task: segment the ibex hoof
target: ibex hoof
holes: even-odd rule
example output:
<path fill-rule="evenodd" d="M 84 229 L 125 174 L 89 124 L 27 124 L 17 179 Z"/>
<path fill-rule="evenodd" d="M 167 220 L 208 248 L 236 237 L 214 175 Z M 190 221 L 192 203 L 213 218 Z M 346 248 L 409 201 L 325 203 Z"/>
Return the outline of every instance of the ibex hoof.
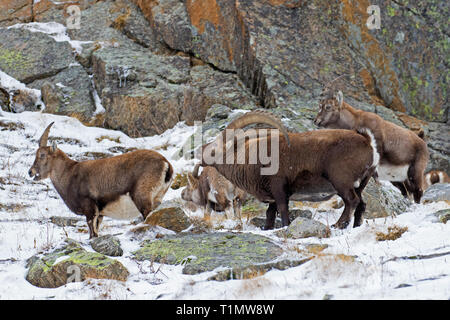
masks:
<path fill-rule="evenodd" d="M 349 222 L 347 221 L 343 221 L 345 222 L 337 222 L 337 223 L 332 225 L 332 228 L 339 229 L 344 229 L 348 226 Z"/>

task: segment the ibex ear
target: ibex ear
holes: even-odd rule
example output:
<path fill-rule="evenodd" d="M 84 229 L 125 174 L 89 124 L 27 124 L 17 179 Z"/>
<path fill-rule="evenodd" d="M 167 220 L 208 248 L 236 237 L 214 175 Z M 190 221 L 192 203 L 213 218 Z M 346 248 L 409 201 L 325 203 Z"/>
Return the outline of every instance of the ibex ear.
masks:
<path fill-rule="evenodd" d="M 51 147 L 51 151 L 54 152 L 56 151 L 57 147 L 57 145 L 55 141 L 53 141 Z"/>
<path fill-rule="evenodd" d="M 343 95 L 342 91 L 338 91 L 338 92 L 335 97 L 338 103 L 338 108 L 340 109 L 342 108 L 343 100 Z"/>
<path fill-rule="evenodd" d="M 197 183 L 197 178 L 196 178 L 189 172 L 187 175 L 187 179 L 189 186 L 194 187 L 196 187 Z"/>

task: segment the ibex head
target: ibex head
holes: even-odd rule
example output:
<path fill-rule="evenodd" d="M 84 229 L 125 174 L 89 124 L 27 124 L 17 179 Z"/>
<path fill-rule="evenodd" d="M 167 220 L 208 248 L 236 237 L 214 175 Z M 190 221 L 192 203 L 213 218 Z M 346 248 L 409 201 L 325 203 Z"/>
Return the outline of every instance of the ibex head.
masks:
<path fill-rule="evenodd" d="M 338 121 L 340 112 L 341 112 L 343 103 L 343 95 L 342 91 L 336 89 L 336 81 L 343 77 L 347 76 L 347 74 L 344 74 L 327 83 L 324 87 L 320 95 L 319 100 L 319 112 L 315 118 L 314 123 L 318 126 L 327 127 Z"/>
<path fill-rule="evenodd" d="M 47 146 L 48 137 L 50 129 L 54 122 L 51 122 L 45 130 L 39 140 L 39 147 L 36 153 L 35 161 L 34 162 L 28 173 L 30 177 L 34 177 L 35 182 L 36 181 L 48 178 L 50 174 L 52 168 L 53 158 L 54 160 L 57 148 L 55 143 L 52 144 L 52 146 Z"/>
<path fill-rule="evenodd" d="M 343 95 L 342 91 L 337 91 L 327 90 L 322 93 L 319 102 L 319 112 L 316 117 L 314 121 L 315 125 L 325 127 L 327 127 L 332 124 L 338 122 L 342 108 L 343 102 Z"/>
<path fill-rule="evenodd" d="M 200 195 L 199 184 L 198 173 L 200 165 L 198 164 L 197 164 L 194 169 L 193 173 L 188 173 L 187 176 L 187 180 L 188 184 L 187 185 L 182 191 L 181 195 L 182 199 L 187 201 L 191 201 L 197 204 L 200 204 Z"/>

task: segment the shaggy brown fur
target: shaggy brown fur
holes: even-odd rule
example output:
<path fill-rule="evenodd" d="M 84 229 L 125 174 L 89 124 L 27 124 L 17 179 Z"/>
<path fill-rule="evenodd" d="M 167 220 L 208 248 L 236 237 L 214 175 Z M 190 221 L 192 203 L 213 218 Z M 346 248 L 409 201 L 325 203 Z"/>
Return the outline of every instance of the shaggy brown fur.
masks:
<path fill-rule="evenodd" d="M 343 214 L 334 226 L 344 228 L 348 225 L 352 212 L 356 207 L 354 226 L 359 226 L 365 206 L 361 198 L 361 193 L 376 167 L 374 154 L 377 151 L 372 148 L 371 143 L 375 143 L 368 134 L 362 135 L 350 130 L 321 130 L 304 133 L 291 133 L 279 136 L 279 159 L 273 159 L 279 162 L 279 169 L 277 173 L 272 175 L 261 175 L 261 169 L 264 165 L 259 162 L 255 164 L 249 164 L 249 150 L 262 139 L 267 139 L 268 150 L 271 150 L 272 138 L 262 137 L 248 139 L 245 143 L 245 150 L 246 160 L 244 164 L 233 163 L 229 164 L 206 164 L 203 156 L 202 166 L 211 165 L 235 185 L 256 197 L 260 201 L 269 203 L 269 207 L 266 213 L 267 218 L 264 230 L 273 228 L 277 210 L 281 214 L 283 227 L 289 224 L 288 209 L 288 200 L 303 200 L 309 196 L 317 200 L 326 200 L 336 193 L 344 199 L 345 207 Z M 253 123 L 265 123 L 266 116 L 273 119 L 273 115 L 266 113 L 261 116 L 251 120 L 252 114 L 247 114 L 238 119 L 240 128 Z M 285 129 L 280 122 L 277 126 L 281 129 Z M 214 143 L 219 139 L 224 139 L 221 134 Z M 228 127 L 236 128 L 233 123 Z M 290 147 L 288 142 L 287 137 L 290 141 Z M 273 120 L 270 125 L 274 125 Z"/>
<path fill-rule="evenodd" d="M 135 206 L 144 218 L 155 208 L 159 205 L 170 184 L 173 174 L 173 169 L 170 163 L 160 154 L 151 150 L 140 150 L 109 158 L 79 162 L 72 160 L 62 151 L 55 146 L 47 147 L 48 132 L 53 122 L 47 128 L 40 140 L 40 146 L 36 153 L 35 161 L 28 174 L 36 180 L 50 178 L 55 188 L 70 210 L 77 214 L 86 216 L 91 238 L 98 236 L 98 229 L 102 219 L 102 211 L 106 206 L 115 202 L 122 196 L 129 195 Z"/>
<path fill-rule="evenodd" d="M 383 119 L 376 114 L 356 109 L 344 102 L 342 92 L 334 94 L 326 93 L 319 104 L 320 110 L 315 120 L 316 125 L 328 128 L 358 130 L 362 128 L 367 128 L 371 130 L 376 140 L 378 151 L 381 156 L 379 172 L 389 172 L 384 179 L 391 181 L 395 186 L 399 188 L 403 195 L 407 197 L 407 191 L 413 193 L 415 202 L 419 203 L 423 192 L 423 176 L 425 168 L 427 164 L 429 155 L 426 144 L 422 138 L 413 132 Z M 405 174 L 397 174 L 402 167 Z"/>

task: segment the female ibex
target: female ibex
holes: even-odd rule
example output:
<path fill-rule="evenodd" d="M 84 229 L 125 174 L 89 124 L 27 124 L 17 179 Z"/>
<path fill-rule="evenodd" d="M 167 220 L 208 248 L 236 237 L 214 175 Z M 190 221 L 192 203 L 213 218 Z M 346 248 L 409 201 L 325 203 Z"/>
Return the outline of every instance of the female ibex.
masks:
<path fill-rule="evenodd" d="M 270 204 L 266 213 L 267 218 L 264 229 L 273 229 L 277 210 L 281 214 L 283 227 L 289 225 L 288 208 L 288 200 L 308 200 L 316 201 L 325 200 L 337 193 L 345 202 L 345 208 L 335 227 L 346 228 L 355 209 L 354 227 L 359 226 L 365 207 L 361 194 L 377 165 L 379 158 L 376 148 L 375 140 L 369 130 L 361 130 L 361 134 L 350 130 L 323 130 L 301 133 L 288 133 L 279 119 L 267 112 L 252 111 L 233 121 L 214 141 L 202 147 L 201 166 L 213 166 L 226 178 L 241 189 L 253 195 L 259 200 Z M 278 130 L 270 130 L 267 136 L 267 130 L 261 129 L 256 130 L 256 136 L 241 140 L 243 147 L 235 149 L 234 137 L 227 134 L 232 130 L 236 131 L 254 123 L 265 124 L 280 130 L 284 135 L 280 135 Z M 278 169 L 272 172 L 264 171 L 268 166 L 267 159 L 257 158 L 256 162 L 250 161 L 254 154 L 248 151 L 255 150 L 264 145 L 271 151 L 270 158 L 271 166 Z"/>
<path fill-rule="evenodd" d="M 400 190 L 405 197 L 407 196 L 407 190 L 413 194 L 415 202 L 419 204 L 423 193 L 423 179 L 424 171 L 427 165 L 429 155 L 426 144 L 420 136 L 409 130 L 401 127 L 383 119 L 378 115 L 373 113 L 355 109 L 343 101 L 343 96 L 342 92 L 331 89 L 326 89 L 322 94 L 319 104 L 320 109 L 314 122 L 316 125 L 328 128 L 358 130 L 362 128 L 366 128 L 370 129 L 376 140 L 376 144 L 381 158 L 377 174 L 380 180 L 385 180 L 389 181 Z"/>
<path fill-rule="evenodd" d="M 171 183 L 173 174 L 173 169 L 170 163 L 160 154 L 151 150 L 140 150 L 109 158 L 79 162 L 72 160 L 54 144 L 51 146 L 47 146 L 48 137 L 53 121 L 45 130 L 40 139 L 35 160 L 28 174 L 36 180 L 50 178 L 55 188 L 70 210 L 76 214 L 86 216 L 87 223 L 89 228 L 90 238 L 98 236 L 98 231 L 103 215 L 118 219 L 127 219 L 135 217 L 141 214 L 144 218 L 159 205 Z"/>

